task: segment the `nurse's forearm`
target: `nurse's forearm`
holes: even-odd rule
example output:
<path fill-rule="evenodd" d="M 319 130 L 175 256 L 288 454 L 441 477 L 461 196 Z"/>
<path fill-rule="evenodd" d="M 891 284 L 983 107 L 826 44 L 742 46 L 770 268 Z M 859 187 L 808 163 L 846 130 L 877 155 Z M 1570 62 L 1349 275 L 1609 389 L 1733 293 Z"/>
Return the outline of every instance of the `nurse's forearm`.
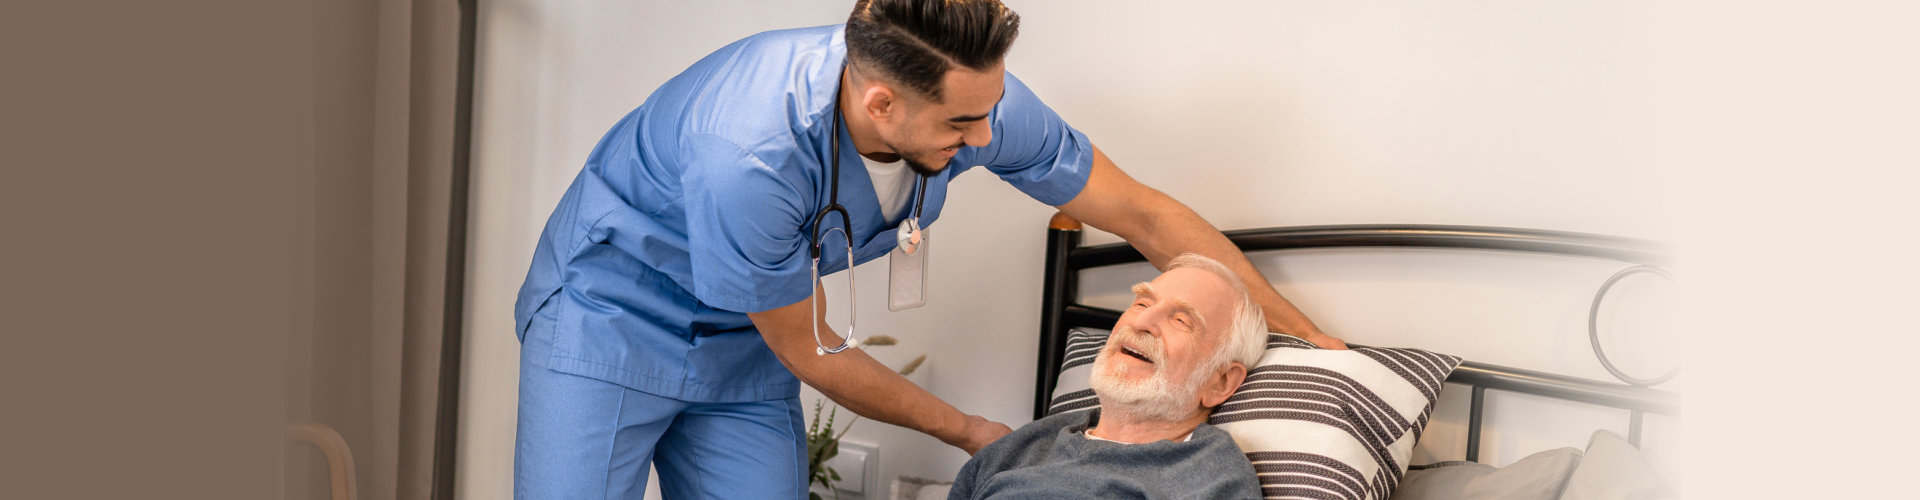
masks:
<path fill-rule="evenodd" d="M 1185 205 L 1159 191 L 1138 182 L 1119 169 L 1099 148 L 1095 147 L 1092 169 L 1087 184 L 1073 200 L 1059 207 L 1062 212 L 1089 225 L 1119 235 L 1146 257 L 1158 268 L 1163 269 L 1172 258 L 1183 252 L 1192 252 L 1212 258 L 1224 264 L 1237 273 L 1265 314 L 1269 329 L 1311 341 L 1324 347 L 1344 348 L 1344 343 L 1325 334 L 1304 314 L 1279 293 L 1259 270 L 1218 230 Z"/>
<path fill-rule="evenodd" d="M 1163 270 L 1172 258 L 1183 252 L 1193 252 L 1221 262 L 1241 277 L 1249 292 L 1265 314 L 1269 330 L 1311 340 L 1324 334 L 1309 318 L 1278 292 L 1267 278 L 1217 229 L 1186 206 L 1162 195 L 1167 205 L 1150 217 L 1142 236 L 1127 240 L 1158 268 Z"/>
<path fill-rule="evenodd" d="M 780 361 L 802 381 L 819 390 L 836 403 L 862 416 L 925 433 L 971 453 L 1009 431 L 1005 426 L 965 414 L 916 385 L 859 349 L 849 349 L 838 354 L 818 355 L 813 336 L 812 316 L 807 309 L 808 300 L 796 304 L 749 316 Z M 823 344 L 837 345 L 840 341 L 822 321 L 819 329 Z"/>

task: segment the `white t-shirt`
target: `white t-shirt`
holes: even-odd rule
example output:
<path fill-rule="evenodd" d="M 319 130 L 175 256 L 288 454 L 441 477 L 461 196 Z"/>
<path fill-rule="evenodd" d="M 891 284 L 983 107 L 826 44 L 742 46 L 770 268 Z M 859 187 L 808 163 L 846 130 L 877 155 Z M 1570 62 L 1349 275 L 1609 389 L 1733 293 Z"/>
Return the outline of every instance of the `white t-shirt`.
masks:
<path fill-rule="evenodd" d="M 1081 433 L 1087 438 L 1093 440 L 1112 442 L 1124 444 L 1141 444 L 1139 443 L 1130 443 L 1112 440 L 1100 437 L 1093 434 L 1089 431 Z M 1193 432 L 1191 432 L 1178 439 L 1170 440 L 1174 442 L 1185 442 L 1190 440 L 1193 436 Z"/>
<path fill-rule="evenodd" d="M 879 163 L 861 155 L 861 160 L 866 166 L 881 208 L 884 219 L 891 222 L 901 220 L 910 208 L 914 186 L 918 176 L 901 160 L 889 163 Z"/>

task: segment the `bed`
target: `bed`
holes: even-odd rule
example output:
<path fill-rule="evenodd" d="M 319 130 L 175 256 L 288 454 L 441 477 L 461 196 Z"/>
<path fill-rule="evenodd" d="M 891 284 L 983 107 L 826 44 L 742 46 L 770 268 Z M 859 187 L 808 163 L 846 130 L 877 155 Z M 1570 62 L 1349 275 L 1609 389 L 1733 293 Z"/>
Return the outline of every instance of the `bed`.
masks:
<path fill-rule="evenodd" d="M 1353 351 L 1325 351 L 1291 337 L 1274 334 L 1265 357 L 1237 394 L 1216 410 L 1212 422 L 1233 434 L 1258 471 L 1266 498 L 1547 498 L 1568 499 L 1673 497 L 1673 484 L 1637 453 L 1647 414 L 1679 416 L 1679 395 L 1653 388 L 1677 374 L 1677 369 L 1651 377 L 1634 377 L 1615 367 L 1595 337 L 1590 337 L 1597 358 L 1620 382 L 1602 381 L 1484 363 L 1428 351 L 1349 344 Z M 1333 247 L 1402 247 L 1555 254 L 1616 260 L 1623 267 L 1595 292 L 1593 316 L 1615 282 L 1635 274 L 1668 277 L 1664 248 L 1657 241 L 1549 230 L 1439 225 L 1340 225 L 1246 229 L 1224 234 L 1247 253 Z M 1048 228 L 1033 418 L 1098 406 L 1084 380 L 1094 353 L 1120 312 L 1080 303 L 1081 271 L 1146 262 L 1143 256 L 1125 243 L 1082 246 L 1081 223 L 1057 213 Z M 1597 430 L 1585 450 L 1546 450 L 1499 468 L 1479 463 L 1486 392 L 1507 391 L 1629 411 L 1627 437 Z M 1464 456 L 1459 460 L 1414 466 L 1407 463 L 1445 382 L 1471 388 Z M 1299 377 L 1327 377 L 1331 384 L 1345 384 L 1338 394 L 1314 394 L 1282 404 L 1288 398 L 1252 397 L 1260 383 L 1281 391 Z M 1293 449 L 1303 442 L 1340 442 L 1335 450 Z M 1333 412 L 1305 412 L 1299 407 L 1322 403 Z"/>

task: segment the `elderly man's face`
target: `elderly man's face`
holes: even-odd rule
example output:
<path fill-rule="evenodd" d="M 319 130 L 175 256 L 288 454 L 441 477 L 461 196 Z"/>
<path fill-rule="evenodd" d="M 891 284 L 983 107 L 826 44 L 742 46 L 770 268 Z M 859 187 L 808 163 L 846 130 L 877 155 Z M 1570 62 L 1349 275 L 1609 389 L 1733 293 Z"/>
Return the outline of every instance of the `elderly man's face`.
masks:
<path fill-rule="evenodd" d="M 1113 405 L 1142 417 L 1169 420 L 1184 419 L 1201 406 L 1196 393 L 1208 376 L 1215 375 L 1208 364 L 1226 334 L 1237 298 L 1231 285 L 1212 273 L 1195 268 L 1181 268 L 1164 273 L 1149 283 L 1134 286 L 1135 300 L 1122 315 L 1106 345 L 1097 356 L 1092 379 L 1094 389 L 1100 396 L 1103 406 Z"/>

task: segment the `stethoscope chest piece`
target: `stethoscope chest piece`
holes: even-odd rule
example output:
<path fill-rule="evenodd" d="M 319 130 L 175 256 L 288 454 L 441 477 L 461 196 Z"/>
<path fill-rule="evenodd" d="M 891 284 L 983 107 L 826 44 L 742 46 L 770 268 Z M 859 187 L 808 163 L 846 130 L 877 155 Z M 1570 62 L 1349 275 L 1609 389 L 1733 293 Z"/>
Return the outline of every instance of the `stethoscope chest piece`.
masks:
<path fill-rule="evenodd" d="M 896 233 L 897 246 L 904 254 L 911 255 L 916 253 L 922 240 L 922 231 L 918 223 L 917 217 L 910 217 L 903 222 Z"/>

